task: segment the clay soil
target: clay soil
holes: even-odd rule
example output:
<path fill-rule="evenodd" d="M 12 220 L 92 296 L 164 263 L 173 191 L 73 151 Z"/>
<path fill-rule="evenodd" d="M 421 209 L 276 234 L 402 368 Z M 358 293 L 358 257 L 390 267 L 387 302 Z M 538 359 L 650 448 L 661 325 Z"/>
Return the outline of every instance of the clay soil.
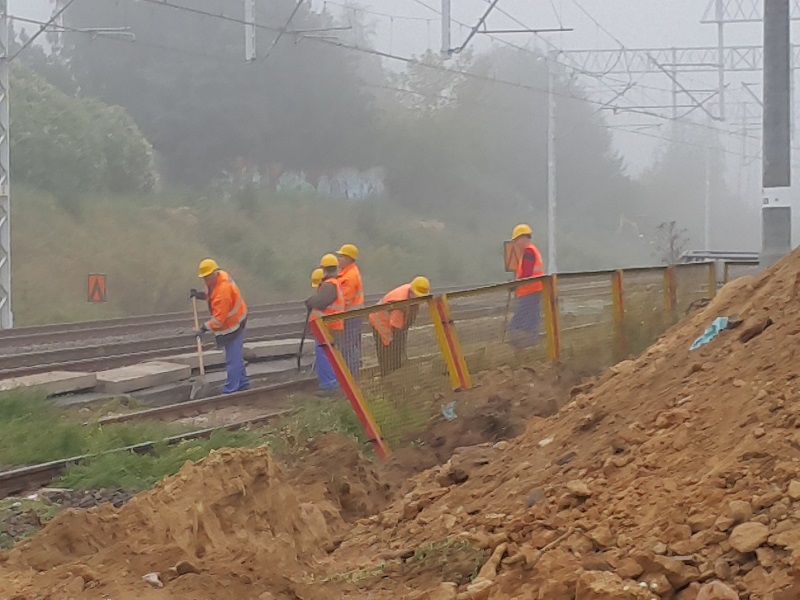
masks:
<path fill-rule="evenodd" d="M 325 435 L 280 464 L 264 449 L 217 452 L 116 509 L 110 506 L 62 513 L 39 534 L 0 556 L 0 597 L 14 599 L 300 599 L 355 598 L 423 600 L 502 600 L 517 598 L 580 600 L 654 599 L 673 600 L 792 600 L 800 598 L 800 382 L 794 357 L 800 337 L 799 253 L 792 254 L 758 279 L 742 278 L 725 287 L 711 304 L 670 331 L 639 357 L 617 365 L 595 380 L 577 387 L 554 371 L 500 371 L 485 375 L 477 389 L 459 396 L 456 421 L 434 420 L 420 437 L 381 466 L 364 459 L 350 441 Z M 737 314 L 745 322 L 692 353 L 688 346 L 717 317 Z M 147 574 L 157 574 L 163 589 L 142 580 Z"/>

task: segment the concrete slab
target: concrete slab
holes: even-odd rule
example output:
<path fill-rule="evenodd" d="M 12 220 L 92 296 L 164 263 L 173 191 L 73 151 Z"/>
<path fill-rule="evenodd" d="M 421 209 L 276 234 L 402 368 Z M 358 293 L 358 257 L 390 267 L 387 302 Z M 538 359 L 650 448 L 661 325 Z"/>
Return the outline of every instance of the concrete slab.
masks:
<path fill-rule="evenodd" d="M 300 339 L 282 339 L 257 342 L 248 342 L 244 344 L 244 357 L 246 361 L 262 360 L 296 355 L 299 349 Z M 311 356 L 314 352 L 315 341 L 310 337 L 305 340 L 303 351 L 304 356 Z"/>
<path fill-rule="evenodd" d="M 196 352 L 166 357 L 162 360 L 166 362 L 186 365 L 190 366 L 193 370 L 199 370 L 199 359 Z M 211 350 L 209 351 L 204 351 L 203 355 L 204 365 L 206 369 L 224 365 L 225 362 L 223 350 Z"/>
<path fill-rule="evenodd" d="M 69 372 L 58 371 L 53 372 L 37 374 L 0 381 L 0 391 L 8 391 L 21 388 L 45 392 L 48 396 L 90 389 L 96 385 L 97 379 L 95 373 Z"/>
<path fill-rule="evenodd" d="M 98 391 L 113 394 L 122 394 L 133 391 L 179 381 L 191 377 L 191 366 L 158 361 L 154 361 L 110 370 L 97 373 Z"/>

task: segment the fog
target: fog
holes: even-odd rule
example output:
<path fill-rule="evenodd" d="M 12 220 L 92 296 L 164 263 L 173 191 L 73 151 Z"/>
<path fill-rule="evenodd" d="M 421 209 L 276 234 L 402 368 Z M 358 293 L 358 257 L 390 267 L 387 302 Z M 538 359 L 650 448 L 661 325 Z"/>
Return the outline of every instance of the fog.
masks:
<path fill-rule="evenodd" d="M 537 231 L 546 232 L 547 164 L 547 55 L 556 49 L 556 151 L 559 253 L 569 269 L 665 261 L 659 233 L 671 221 L 686 240 L 685 249 L 703 249 L 703 202 L 711 202 L 711 250 L 755 250 L 759 247 L 760 163 L 760 72 L 726 73 L 726 119 L 720 119 L 716 69 L 677 72 L 679 118 L 672 119 L 673 80 L 664 73 L 584 73 L 573 50 L 622 50 L 717 46 L 717 26 L 700 23 L 707 8 L 706 0 L 547 0 L 500 0 L 486 21 L 489 29 L 568 28 L 566 32 L 476 35 L 462 55 L 441 58 L 440 0 L 312 0 L 304 4 L 289 28 L 316 30 L 303 36 L 286 35 L 272 47 L 276 32 L 260 27 L 256 32 L 259 60 L 245 65 L 243 25 L 189 12 L 124 0 L 102 8 L 101 0 L 78 0 L 63 14 L 66 27 L 130 27 L 137 43 L 126 44 L 74 32 L 45 38 L 25 64 L 71 95 L 91 97 L 125 108 L 155 149 L 161 185 L 220 190 L 227 197 L 244 183 L 268 189 L 270 164 L 296 174 L 352 168 L 380 202 L 392 203 L 426 222 L 455 221 L 496 237 L 518 221 L 533 220 Z M 452 46 L 459 46 L 489 5 L 485 0 L 453 0 Z M 256 21 L 265 27 L 280 28 L 293 10 L 294 1 L 256 2 Z M 44 22 L 54 10 L 50 0 L 9 0 L 12 15 Z M 725 46 L 761 44 L 760 24 L 726 25 Z M 174 0 L 176 4 L 242 19 L 240 2 Z M 15 30 L 32 34 L 39 26 L 15 21 Z M 305 191 L 323 184 L 306 179 L 295 183 Z M 61 76 L 47 54 L 62 56 Z M 427 69 L 405 59 L 420 58 L 435 68 Z M 365 51 L 341 49 L 336 42 Z"/>

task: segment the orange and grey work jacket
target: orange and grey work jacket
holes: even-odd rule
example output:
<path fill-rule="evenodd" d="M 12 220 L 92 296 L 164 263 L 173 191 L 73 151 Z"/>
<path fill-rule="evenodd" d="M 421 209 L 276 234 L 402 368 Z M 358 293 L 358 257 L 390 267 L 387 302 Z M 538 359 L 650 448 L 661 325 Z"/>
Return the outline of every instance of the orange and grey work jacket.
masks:
<path fill-rule="evenodd" d="M 418 306 L 407 308 L 382 311 L 371 313 L 369 317 L 372 325 L 375 330 L 380 336 L 383 344 L 388 346 L 393 340 L 395 330 L 404 330 L 410 328 L 418 310 Z M 385 304 L 410 299 L 411 297 L 411 284 L 404 284 L 386 294 L 379 304 Z"/>
<path fill-rule="evenodd" d="M 227 272 L 221 270 L 214 286 L 207 290 L 207 299 L 211 317 L 206 323 L 206 328 L 214 333 L 218 344 L 223 345 L 239 331 L 245 325 L 247 317 L 247 306 L 237 285 Z"/>
<path fill-rule="evenodd" d="M 532 277 L 540 277 L 544 275 L 543 262 L 541 255 L 538 249 L 534 244 L 530 243 L 524 250 L 516 272 L 516 280 L 526 279 Z M 515 292 L 518 297 L 524 296 L 543 291 L 543 282 L 540 280 L 519 287 Z"/>
<path fill-rule="evenodd" d="M 311 311 L 310 316 L 311 320 L 320 318 L 329 315 L 338 314 L 344 311 L 345 302 L 340 282 L 336 277 L 328 277 L 321 282 L 316 293 L 307 300 L 306 304 Z M 343 321 L 339 320 L 332 320 L 325 323 L 328 328 L 333 331 L 341 331 L 344 327 Z"/>
<path fill-rule="evenodd" d="M 354 310 L 363 308 L 365 303 L 363 289 L 363 283 L 360 271 L 355 263 L 347 266 L 340 271 L 338 277 L 344 297 L 345 306 L 345 310 Z"/>

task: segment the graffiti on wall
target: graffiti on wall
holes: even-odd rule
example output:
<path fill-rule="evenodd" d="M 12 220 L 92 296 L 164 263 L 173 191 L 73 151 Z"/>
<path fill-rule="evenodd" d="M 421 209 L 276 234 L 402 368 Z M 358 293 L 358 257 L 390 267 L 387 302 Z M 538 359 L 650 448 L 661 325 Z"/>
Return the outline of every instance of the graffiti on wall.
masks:
<path fill-rule="evenodd" d="M 339 199 L 358 200 L 381 197 L 385 192 L 385 170 L 381 168 L 374 168 L 363 171 L 352 168 L 342 168 L 334 170 L 314 171 L 285 171 L 281 170 L 279 174 L 272 172 L 268 179 L 270 184 L 277 191 L 287 192 L 316 193 L 323 197 Z"/>

